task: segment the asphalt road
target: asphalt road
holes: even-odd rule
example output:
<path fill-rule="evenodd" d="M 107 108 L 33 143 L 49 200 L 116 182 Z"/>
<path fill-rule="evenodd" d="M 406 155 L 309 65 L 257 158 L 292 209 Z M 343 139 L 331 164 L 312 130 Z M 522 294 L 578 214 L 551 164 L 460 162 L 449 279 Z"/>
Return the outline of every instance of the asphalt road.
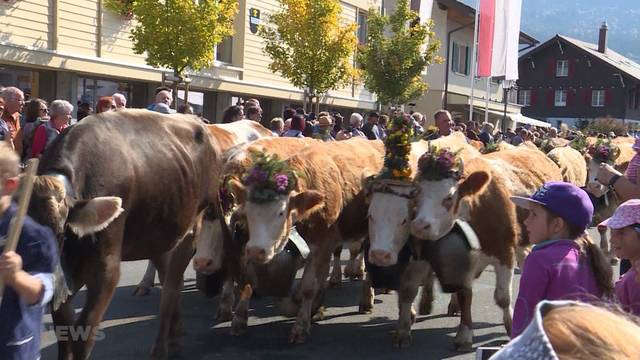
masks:
<path fill-rule="evenodd" d="M 327 291 L 325 304 L 327 308 L 325 319 L 312 325 L 311 336 L 304 345 L 291 345 L 286 341 L 294 319 L 279 316 L 272 300 L 268 298 L 254 299 L 250 306 L 249 331 L 241 337 L 230 336 L 230 322 L 216 323 L 214 318 L 217 305 L 217 300 L 207 298 L 195 289 L 195 274 L 190 266 L 185 275 L 185 286 L 181 307 L 186 334 L 183 338 L 181 353 L 171 357 L 183 359 L 215 359 L 222 358 L 245 359 L 374 359 L 414 358 L 418 359 L 475 359 L 475 353 L 458 353 L 453 350 L 452 343 L 460 318 L 446 316 L 446 312 L 449 296 L 437 291 L 433 314 L 419 317 L 413 327 L 413 343 L 408 349 L 393 349 L 390 336 L 397 319 L 397 302 L 395 293 L 376 295 L 373 313 L 365 315 L 357 313 L 362 281 L 343 280 L 342 287 Z M 146 261 L 123 263 L 122 275 L 117 291 L 102 323 L 105 338 L 97 343 L 92 355 L 92 359 L 146 359 L 156 335 L 158 320 L 157 315 L 161 291 L 157 288 L 147 297 L 135 297 L 131 295 L 145 269 Z M 488 268 L 474 285 L 473 314 L 475 338 L 473 346 L 502 344 L 508 339 L 501 323 L 501 313 L 493 301 L 495 275 L 492 268 Z M 55 359 L 57 352 L 53 331 L 45 331 L 42 340 L 42 359 Z M 516 274 L 513 288 L 514 300 L 517 293 L 520 276 Z M 75 302 L 77 312 L 85 300 L 80 293 Z M 45 329 L 51 329 L 51 318 L 47 315 L 45 319 Z M 347 259 L 347 254 L 343 253 L 342 259 Z"/>

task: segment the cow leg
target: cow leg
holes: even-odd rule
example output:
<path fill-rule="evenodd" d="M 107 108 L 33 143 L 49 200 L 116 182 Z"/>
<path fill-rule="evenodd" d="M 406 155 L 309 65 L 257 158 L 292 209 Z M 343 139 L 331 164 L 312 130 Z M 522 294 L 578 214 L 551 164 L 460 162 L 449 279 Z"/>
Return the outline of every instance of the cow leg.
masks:
<path fill-rule="evenodd" d="M 362 250 L 362 243 L 354 241 L 349 245 L 350 258 L 346 266 L 344 272 L 346 277 L 350 279 L 362 279 L 364 276 L 364 270 L 365 266 L 364 261 L 364 253 Z"/>
<path fill-rule="evenodd" d="M 119 229 L 114 222 L 109 230 L 102 233 L 99 237 L 97 243 L 102 244 L 100 259 L 96 259 L 92 266 L 95 266 L 90 273 L 84 274 L 87 276 L 86 287 L 86 303 L 75 324 L 76 331 L 83 335 L 78 339 L 73 339 L 73 345 L 74 359 L 88 359 L 95 344 L 96 336 L 100 336 L 99 332 L 99 325 L 112 298 L 119 280 L 120 274 L 120 259 L 121 250 L 119 245 L 121 239 L 115 239 L 122 236 L 121 228 L 121 224 Z"/>
<path fill-rule="evenodd" d="M 54 326 L 54 332 L 57 336 L 58 350 L 58 360 L 73 360 L 73 353 L 72 344 L 69 338 L 69 329 L 73 326 L 75 314 L 71 303 L 72 299 L 70 296 L 56 311 L 52 311 L 52 318 Z"/>
<path fill-rule="evenodd" d="M 431 314 L 434 297 L 433 294 L 433 289 L 434 281 L 433 272 L 429 264 L 427 263 L 428 268 L 425 272 L 422 284 L 422 292 L 418 310 L 419 315 L 427 315 Z"/>
<path fill-rule="evenodd" d="M 471 314 L 472 292 L 472 288 L 467 288 L 460 290 L 456 293 L 461 311 L 461 321 L 456 335 L 454 341 L 454 345 L 457 351 L 467 352 L 472 350 L 473 342 L 472 317 Z"/>
<path fill-rule="evenodd" d="M 342 249 L 343 249 L 341 245 L 337 246 L 333 253 L 333 264 L 331 276 L 329 279 L 329 287 L 339 287 L 341 283 L 342 279 L 341 258 L 340 260 Z"/>
<path fill-rule="evenodd" d="M 524 265 L 524 262 L 526 258 L 531 251 L 531 246 L 529 245 L 524 245 L 518 244 L 516 247 L 516 260 L 518 268 L 522 270 Z"/>
<path fill-rule="evenodd" d="M 511 333 L 513 311 L 511 305 L 512 290 L 513 268 L 509 266 L 501 264 L 494 264 L 496 275 L 496 288 L 494 294 L 494 299 L 496 303 L 503 311 L 503 323 L 509 336 Z"/>
<path fill-rule="evenodd" d="M 374 297 L 375 295 L 370 274 L 366 272 L 365 279 L 362 285 L 363 285 L 361 298 L 359 306 L 359 313 L 364 314 L 368 314 L 372 313 L 372 309 L 374 304 Z"/>
<path fill-rule="evenodd" d="M 231 334 L 236 336 L 245 333 L 247 329 L 248 317 L 248 312 L 249 302 L 251 298 L 253 292 L 252 288 L 250 284 L 246 284 L 242 290 L 239 297 L 239 301 L 234 313 L 232 322 L 231 327 Z"/>
<path fill-rule="evenodd" d="M 310 258 L 305 266 L 300 286 L 300 292 L 302 296 L 302 302 L 297 317 L 296 322 L 293 327 L 289 339 L 290 343 L 303 343 L 310 330 L 310 324 L 314 302 L 328 274 L 332 251 L 335 247 L 336 242 L 341 240 L 341 237 L 335 226 L 332 226 L 327 233 L 324 234 L 324 239 L 320 238 L 315 238 L 316 242 L 309 238 L 309 243 L 318 244 L 316 248 L 312 250 Z"/>
<path fill-rule="evenodd" d="M 408 347 L 411 343 L 411 327 L 415 321 L 416 314 L 413 308 L 413 302 L 417 296 L 418 290 L 425 276 L 425 271 L 431 271 L 427 264 L 423 261 L 416 261 L 410 263 L 402 276 L 399 290 L 398 291 L 398 297 L 399 317 L 393 339 L 393 346 L 399 348 Z"/>
<path fill-rule="evenodd" d="M 234 280 L 229 276 L 225 281 L 223 285 L 222 293 L 219 300 L 217 312 L 216 317 L 216 322 L 222 322 L 231 321 L 233 317 L 233 312 L 232 310 L 235 299 L 234 286 Z"/>
<path fill-rule="evenodd" d="M 154 359 L 166 359 L 168 354 L 168 341 L 177 348 L 179 344 L 178 336 L 182 327 L 180 321 L 179 309 L 180 295 L 183 285 L 183 277 L 186 269 L 193 254 L 193 249 L 194 235 L 191 233 L 184 237 L 174 249 L 170 253 L 165 280 L 161 294 L 160 311 L 160 323 L 158 333 L 154 344 L 151 351 L 151 357 Z"/>
<path fill-rule="evenodd" d="M 150 292 L 153 287 L 155 282 L 156 268 L 153 263 L 149 261 L 145 272 L 142 279 L 136 287 L 134 291 L 133 296 L 147 296 Z"/>

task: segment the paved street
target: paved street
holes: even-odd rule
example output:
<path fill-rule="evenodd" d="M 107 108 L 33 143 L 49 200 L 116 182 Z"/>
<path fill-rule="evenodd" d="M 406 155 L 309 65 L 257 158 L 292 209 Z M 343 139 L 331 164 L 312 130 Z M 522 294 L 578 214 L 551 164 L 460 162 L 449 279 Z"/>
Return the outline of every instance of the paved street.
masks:
<path fill-rule="evenodd" d="M 399 358 L 432 359 L 474 359 L 474 353 L 459 354 L 453 351 L 451 345 L 459 319 L 445 316 L 449 296 L 438 292 L 432 315 L 419 317 L 413 328 L 413 344 L 409 349 L 396 350 L 391 345 L 390 334 L 397 318 L 396 294 L 376 295 L 373 315 L 361 315 L 357 313 L 361 282 L 344 280 L 341 288 L 327 291 L 327 315 L 324 321 L 312 325 L 312 336 L 305 345 L 290 346 L 287 342 L 288 333 L 293 320 L 278 316 L 270 298 L 252 300 L 248 333 L 240 338 L 229 335 L 230 322 L 215 324 L 216 301 L 205 297 L 196 290 L 193 271 L 190 266 L 186 276 L 186 286 L 181 307 L 187 335 L 183 338 L 182 359 L 215 359 L 222 358 L 245 359 L 380 359 Z M 92 359 L 145 359 L 156 335 L 158 321 L 156 316 L 159 306 L 160 294 L 157 288 L 147 297 L 134 297 L 130 295 L 145 270 L 146 262 L 140 261 L 125 263 L 122 268 L 122 277 L 116 294 L 102 324 L 106 337 L 97 343 Z M 493 302 L 494 271 L 490 267 L 475 284 L 474 291 L 473 313 L 475 329 L 475 346 L 507 340 L 499 309 Z M 54 359 L 56 355 L 53 332 L 48 331 L 43 338 L 43 359 Z M 517 294 L 519 275 L 515 275 L 513 295 Z M 45 319 L 45 327 L 51 327 L 51 319 L 49 315 Z M 347 259 L 347 253 L 343 253 L 342 259 Z"/>

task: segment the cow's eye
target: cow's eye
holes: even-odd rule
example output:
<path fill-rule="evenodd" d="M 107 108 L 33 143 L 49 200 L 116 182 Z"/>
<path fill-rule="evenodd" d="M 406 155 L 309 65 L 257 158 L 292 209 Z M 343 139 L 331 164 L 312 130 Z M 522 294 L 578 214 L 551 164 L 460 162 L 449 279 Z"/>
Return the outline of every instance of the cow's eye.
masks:
<path fill-rule="evenodd" d="M 408 220 L 405 218 L 404 220 L 403 218 L 402 225 L 405 225 L 406 224 Z"/>
<path fill-rule="evenodd" d="M 280 217 L 284 216 L 284 212 L 280 212 L 279 215 Z"/>
<path fill-rule="evenodd" d="M 450 210 L 453 205 L 453 197 L 451 196 L 449 196 L 443 200 L 442 205 L 445 209 Z"/>

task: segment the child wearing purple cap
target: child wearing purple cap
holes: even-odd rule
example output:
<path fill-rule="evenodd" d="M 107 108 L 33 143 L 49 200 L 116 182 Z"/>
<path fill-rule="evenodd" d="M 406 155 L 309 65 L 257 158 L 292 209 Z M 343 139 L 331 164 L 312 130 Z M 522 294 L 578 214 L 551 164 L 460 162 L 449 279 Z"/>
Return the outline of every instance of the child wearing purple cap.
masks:
<path fill-rule="evenodd" d="M 618 207 L 612 217 L 606 220 L 599 225 L 606 226 L 611 229 L 611 242 L 612 248 L 616 255 L 620 258 L 629 260 L 633 265 L 629 271 L 622 275 L 615 285 L 615 293 L 618 300 L 625 309 L 637 316 L 640 316 L 640 282 L 637 278 L 640 270 L 640 199 L 633 199 L 625 202 Z"/>
<path fill-rule="evenodd" d="M 585 232 L 592 220 L 593 206 L 586 192 L 572 184 L 561 182 L 547 182 L 532 197 L 511 197 L 512 201 L 518 206 L 529 210 L 529 214 L 524 223 L 530 241 L 534 246 L 523 266 L 518 297 L 515 305 L 511 337 L 519 335 L 531 321 L 536 305 L 543 300 L 556 300 L 560 299 L 590 301 L 610 296 L 613 291 L 612 270 L 605 256 Z"/>

